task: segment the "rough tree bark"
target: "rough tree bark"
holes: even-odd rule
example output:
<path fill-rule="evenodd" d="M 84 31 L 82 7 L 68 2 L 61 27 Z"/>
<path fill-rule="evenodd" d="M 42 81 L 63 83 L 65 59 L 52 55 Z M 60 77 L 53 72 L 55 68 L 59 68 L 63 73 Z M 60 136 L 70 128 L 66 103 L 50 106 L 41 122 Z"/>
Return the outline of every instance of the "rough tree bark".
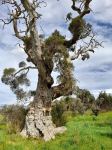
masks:
<path fill-rule="evenodd" d="M 72 93 L 73 89 L 72 84 L 69 77 L 72 74 L 68 72 L 70 71 L 65 65 L 65 71 L 62 75 L 66 77 L 65 81 L 61 83 L 57 86 L 52 86 L 54 81 L 51 75 L 54 66 L 53 65 L 53 58 L 56 53 L 61 53 L 60 48 L 54 40 L 54 46 L 44 47 L 43 49 L 43 46 L 39 37 L 38 31 L 37 29 L 36 22 L 40 16 L 37 12 L 38 5 L 42 3 L 37 0 L 30 2 L 32 1 L 26 0 L 20 0 L 19 3 L 15 0 L 4 0 L 2 4 L 10 4 L 12 7 L 13 11 L 11 11 L 10 16 L 9 22 L 4 22 L 6 21 L 2 20 L 4 24 L 14 23 L 13 24 L 14 31 L 16 37 L 23 41 L 24 46 L 24 50 L 28 57 L 27 60 L 33 63 L 37 69 L 39 73 L 38 76 L 38 83 L 36 91 L 36 94 L 33 101 L 30 106 L 26 119 L 25 125 L 23 130 L 20 134 L 27 137 L 35 137 L 33 138 L 42 137 L 46 141 L 50 140 L 55 138 L 55 134 L 59 133 L 63 133 L 66 129 L 65 127 L 60 128 L 56 128 L 52 121 L 51 112 L 51 106 L 52 100 L 64 95 L 68 95 Z M 82 24 L 83 20 L 82 19 L 86 14 L 90 13 L 89 3 L 90 5 L 91 0 L 80 1 L 82 2 L 83 8 L 82 10 L 82 7 L 76 7 L 76 0 L 72 0 L 73 4 L 72 9 L 78 13 L 78 17 L 72 19 L 70 23 L 69 30 L 73 36 L 71 40 L 67 41 L 66 39 L 63 43 L 63 45 L 61 42 L 61 48 L 66 50 L 66 51 L 74 45 L 79 39 L 81 35 L 81 32 L 84 26 Z M 79 57 L 80 55 L 84 59 L 89 56 L 85 54 L 89 51 L 92 51 L 90 47 L 95 48 L 99 45 L 90 45 L 94 43 L 91 39 L 91 43 L 90 43 L 85 47 L 81 47 L 79 50 L 75 51 L 74 55 L 70 59 L 69 52 L 66 52 L 67 56 L 64 56 L 64 60 L 67 64 L 68 66 L 68 60 L 73 60 Z M 23 19 L 24 19 L 26 27 L 26 31 L 21 32 L 18 28 L 18 24 L 22 18 Z M 25 33 L 24 35 L 22 34 Z"/>
<path fill-rule="evenodd" d="M 26 118 L 25 126 L 22 132 L 21 133 L 22 136 L 29 137 L 40 138 L 38 137 L 44 138 L 45 141 L 47 141 L 55 138 L 55 134 L 64 132 L 67 129 L 64 127 L 56 128 L 52 121 L 51 112 L 51 106 L 52 94 L 51 89 L 49 89 L 47 85 L 44 81 L 43 82 L 41 77 L 39 77 L 38 82 L 36 93 L 34 100 L 30 107 L 27 115 Z"/>

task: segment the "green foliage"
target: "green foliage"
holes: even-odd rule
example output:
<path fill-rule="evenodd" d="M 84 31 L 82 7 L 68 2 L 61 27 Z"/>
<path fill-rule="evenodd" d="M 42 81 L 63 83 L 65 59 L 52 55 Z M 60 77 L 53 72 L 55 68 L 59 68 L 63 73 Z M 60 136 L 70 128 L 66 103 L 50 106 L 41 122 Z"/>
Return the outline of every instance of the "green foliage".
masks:
<path fill-rule="evenodd" d="M 89 36 L 92 30 L 92 25 L 88 23 L 86 23 L 86 21 L 82 18 L 78 16 L 78 17 L 72 19 L 71 24 L 70 22 L 69 29 L 72 34 L 73 34 L 73 38 L 76 38 L 77 36 L 77 39 L 84 39 Z"/>
<path fill-rule="evenodd" d="M 85 106 L 84 105 L 80 99 L 74 99 L 74 101 L 72 103 L 72 111 L 76 114 L 84 114 L 85 110 Z"/>
<path fill-rule="evenodd" d="M 51 114 L 52 115 L 52 119 L 53 121 L 56 126 L 61 126 L 65 125 L 66 122 L 65 121 L 64 116 L 63 118 L 64 109 L 62 104 L 61 103 L 57 103 L 53 106 Z"/>
<path fill-rule="evenodd" d="M 79 98 L 81 100 L 85 107 L 87 109 L 91 108 L 95 101 L 95 100 L 94 96 L 90 93 L 91 92 L 85 89 L 78 89 L 76 93 L 78 99 Z"/>
<path fill-rule="evenodd" d="M 96 101 L 96 103 L 99 107 L 101 110 L 112 110 L 112 95 L 108 94 L 105 92 L 101 92 L 98 97 Z"/>
<path fill-rule="evenodd" d="M 26 66 L 26 63 L 23 61 L 19 63 L 19 68 L 22 68 Z"/>
<path fill-rule="evenodd" d="M 6 121 L 7 126 L 8 130 L 8 132 L 12 134 L 12 133 L 16 133 L 21 131 L 23 128 L 24 127 L 26 114 L 27 112 L 23 106 L 15 105 L 6 105 L 2 108 L 1 112 L 4 117 L 4 118 Z"/>
<path fill-rule="evenodd" d="M 93 104 L 91 110 L 92 108 L 93 115 L 98 116 L 98 115 L 100 111 L 99 107 L 95 104 Z"/>
<path fill-rule="evenodd" d="M 13 75 L 15 72 L 16 71 L 15 68 L 8 68 L 4 69 L 2 79 L 1 77 L 1 81 L 5 84 L 8 85 L 12 82 L 10 82 L 13 77 Z"/>
<path fill-rule="evenodd" d="M 70 21 L 72 18 L 72 14 L 73 13 L 69 12 L 66 17 L 66 21 Z"/>
<path fill-rule="evenodd" d="M 75 114 L 73 115 L 78 114 L 84 114 L 85 109 L 84 111 L 85 108 L 81 100 L 77 98 L 73 98 L 67 97 L 60 102 L 61 104 L 62 102 L 64 109 L 65 112 L 69 111 L 72 112 L 72 115 Z"/>
<path fill-rule="evenodd" d="M 23 89 L 23 86 L 30 86 L 30 81 L 27 77 L 27 73 L 25 71 L 24 73 L 24 69 L 21 73 L 17 74 L 15 73 L 17 73 L 15 68 L 6 68 L 5 70 L 4 68 L 3 74 L 1 80 L 4 84 L 9 85 L 10 88 L 15 95 L 16 95 L 18 101 L 19 100 L 27 100 L 30 95 L 29 94 L 29 90 L 28 92 Z M 19 64 L 19 67 L 24 67 L 25 65 L 25 63 L 21 62 L 21 64 Z"/>
<path fill-rule="evenodd" d="M 53 121 L 56 125 L 57 126 L 61 126 L 65 125 L 65 123 L 69 121 L 72 117 L 78 114 L 84 114 L 84 108 L 83 104 L 80 99 L 76 99 L 67 97 L 64 99 L 64 98 L 59 101 L 57 101 L 53 104 L 52 113 L 52 117 Z"/>
<path fill-rule="evenodd" d="M 55 67 L 54 70 L 59 72 L 59 76 L 57 78 L 58 82 L 64 84 L 65 88 L 65 90 L 70 88 L 74 88 L 73 87 L 75 83 L 75 81 L 74 81 L 72 72 L 73 70 L 73 65 L 69 58 L 69 54 L 68 49 L 64 46 L 65 38 L 65 37 L 61 35 L 59 31 L 56 30 L 47 40 L 46 38 L 45 45 L 46 48 L 44 49 L 48 49 L 51 51 L 47 51 L 49 52 L 51 53 L 47 53 L 47 52 L 46 50 L 44 56 L 46 57 L 44 58 L 51 57 L 52 57 L 53 54 L 53 62 L 55 63 Z"/>
<path fill-rule="evenodd" d="M 52 35 L 46 39 L 45 44 L 46 42 L 46 46 L 48 46 L 55 45 L 55 46 L 59 45 L 63 45 L 65 38 L 65 37 L 61 35 L 59 31 L 55 30 L 53 34 L 52 32 Z"/>
<path fill-rule="evenodd" d="M 16 70 L 14 69 L 16 68 L 8 68 L 4 69 L 4 73 L 3 71 L 4 76 L 9 76 L 13 74 L 13 72 L 14 74 Z"/>
<path fill-rule="evenodd" d="M 75 113 L 73 111 L 69 110 L 68 111 L 64 111 L 62 116 L 65 122 L 66 123 L 73 119 L 73 118 L 75 115 Z"/>
<path fill-rule="evenodd" d="M 72 34 L 78 33 L 80 35 L 82 31 L 84 24 L 84 20 L 80 17 L 79 16 L 77 17 L 72 19 L 72 20 L 69 26 L 69 30 L 70 30 Z"/>
<path fill-rule="evenodd" d="M 28 79 L 26 74 L 24 73 L 20 74 L 20 75 L 16 77 L 17 82 L 18 80 L 19 85 L 23 85 L 30 86 L 30 80 Z"/>

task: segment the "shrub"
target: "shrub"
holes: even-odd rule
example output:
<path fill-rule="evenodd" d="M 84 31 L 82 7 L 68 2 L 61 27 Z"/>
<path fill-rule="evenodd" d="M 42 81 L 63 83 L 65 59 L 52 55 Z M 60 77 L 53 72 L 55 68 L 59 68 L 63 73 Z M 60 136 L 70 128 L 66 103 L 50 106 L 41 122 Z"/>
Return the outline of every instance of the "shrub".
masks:
<path fill-rule="evenodd" d="M 66 122 L 68 122 L 71 118 L 77 114 L 84 114 L 84 108 L 83 104 L 80 99 L 70 98 L 71 97 L 67 97 L 64 99 L 59 100 L 61 101 L 56 101 L 54 104 L 53 109 L 52 107 L 52 111 L 51 113 L 53 121 L 56 126 L 62 126 L 66 124 Z"/>
<path fill-rule="evenodd" d="M 75 99 L 74 99 L 72 103 L 72 111 L 76 114 L 84 114 L 85 108 L 83 104 L 79 98 Z"/>
<path fill-rule="evenodd" d="M 91 109 L 92 109 L 92 112 L 94 116 L 98 116 L 99 114 L 100 109 L 99 108 L 98 106 L 94 104 Z"/>
<path fill-rule="evenodd" d="M 51 113 L 54 124 L 58 127 L 58 126 L 62 126 L 65 125 L 66 122 L 63 116 L 64 110 L 63 105 L 61 103 L 57 103 L 53 106 L 52 111 Z"/>
<path fill-rule="evenodd" d="M 25 122 L 25 117 L 27 113 L 27 112 L 23 106 L 15 105 L 11 105 L 7 106 L 4 106 L 2 109 L 2 113 L 5 117 L 5 119 L 7 124 L 7 128 L 9 133 L 15 133 L 19 132 L 23 129 Z"/>

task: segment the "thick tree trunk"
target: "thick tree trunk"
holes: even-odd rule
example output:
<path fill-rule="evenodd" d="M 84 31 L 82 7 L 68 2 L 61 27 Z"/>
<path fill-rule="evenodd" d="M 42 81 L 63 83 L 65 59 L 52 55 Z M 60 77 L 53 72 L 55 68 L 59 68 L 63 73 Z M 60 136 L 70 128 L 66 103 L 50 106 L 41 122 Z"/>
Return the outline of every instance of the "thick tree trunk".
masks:
<path fill-rule="evenodd" d="M 65 127 L 56 128 L 52 121 L 51 111 L 51 107 L 52 95 L 51 91 L 48 87 L 45 81 L 42 81 L 42 78 L 40 77 L 39 76 L 38 83 L 36 94 L 33 102 L 30 106 L 28 113 L 26 117 L 26 120 L 24 128 L 22 132 L 21 133 L 22 136 L 37 138 L 42 138 L 46 141 L 48 141 L 55 138 L 55 134 L 59 133 L 63 133 L 66 129 Z"/>

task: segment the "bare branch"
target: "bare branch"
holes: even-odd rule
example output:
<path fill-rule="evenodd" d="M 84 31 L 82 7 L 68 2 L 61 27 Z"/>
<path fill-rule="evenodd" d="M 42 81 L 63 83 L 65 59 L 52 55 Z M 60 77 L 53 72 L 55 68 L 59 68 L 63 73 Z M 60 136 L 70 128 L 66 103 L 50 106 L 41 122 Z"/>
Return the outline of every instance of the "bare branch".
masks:
<path fill-rule="evenodd" d="M 74 50 L 74 54 L 69 58 L 72 60 L 74 60 L 80 57 L 81 56 L 83 61 L 84 60 L 87 58 L 88 60 L 89 56 L 89 52 L 95 53 L 94 52 L 94 50 L 100 46 L 101 48 L 102 46 L 102 41 L 101 43 L 97 41 L 94 33 L 92 32 L 93 33 L 89 36 L 87 37 L 90 38 L 89 42 L 85 42 L 82 38 L 82 40 L 84 44 L 83 46 L 79 46 L 81 47 L 77 50 Z"/>
<path fill-rule="evenodd" d="M 79 14 L 81 14 L 81 9 L 77 7 L 76 6 L 76 0 L 72 0 L 73 4 L 72 5 L 72 9 L 78 13 Z"/>
<path fill-rule="evenodd" d="M 90 13 L 90 11 L 91 11 L 89 6 L 92 0 L 85 0 L 84 5 L 84 9 L 81 13 L 80 15 L 81 17 L 85 16 L 85 15 Z"/>
<path fill-rule="evenodd" d="M 28 66 L 29 67 L 25 67 L 16 72 L 14 75 L 15 76 L 21 72 L 27 70 L 26 75 L 28 73 L 30 69 L 38 69 L 36 67 Z"/>
<path fill-rule="evenodd" d="M 73 3 L 71 8 L 78 13 L 80 17 L 82 17 L 87 14 L 90 13 L 90 7 L 89 9 L 90 2 L 93 0 L 84 0 L 86 1 L 81 0 L 80 2 L 80 6 L 78 8 L 76 5 L 76 0 L 72 0 L 72 4 Z"/>
<path fill-rule="evenodd" d="M 6 21 L 2 19 L 1 20 L 4 24 L 4 25 L 12 23 L 15 35 L 18 39 L 22 40 L 24 44 L 24 49 L 27 54 L 29 59 L 36 65 L 39 63 L 37 63 L 38 59 L 41 59 L 41 54 L 42 54 L 41 50 L 41 46 L 39 36 L 37 30 L 36 21 L 41 15 L 37 13 L 37 11 L 36 10 L 39 5 L 43 3 L 45 4 L 44 1 L 33 0 L 33 2 L 31 2 L 28 0 L 20 0 L 20 4 L 19 5 L 19 1 L 13 0 L 3 0 L 2 3 L 3 4 L 8 4 L 12 7 L 9 8 L 12 9 L 9 14 L 9 19 Z M 24 30 L 19 29 L 21 26 L 18 24 L 24 24 Z M 23 29 L 23 26 L 22 27 Z"/>

